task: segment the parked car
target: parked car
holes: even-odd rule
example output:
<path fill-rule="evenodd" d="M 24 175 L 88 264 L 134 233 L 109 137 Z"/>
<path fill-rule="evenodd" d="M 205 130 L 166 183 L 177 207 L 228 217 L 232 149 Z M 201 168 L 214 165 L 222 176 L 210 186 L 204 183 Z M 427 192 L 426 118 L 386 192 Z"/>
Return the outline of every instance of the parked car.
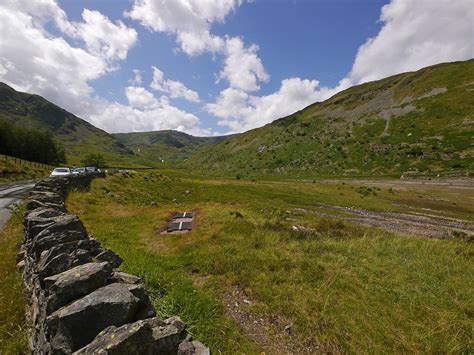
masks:
<path fill-rule="evenodd" d="M 90 173 L 97 172 L 100 170 L 96 167 L 93 167 L 93 166 L 91 167 L 87 167 L 85 168 L 86 172 L 92 172 Z"/>
<path fill-rule="evenodd" d="M 66 167 L 60 167 L 56 168 L 51 172 L 50 177 L 65 176 L 71 175 L 71 169 Z"/>
<path fill-rule="evenodd" d="M 87 173 L 87 172 L 85 167 L 81 167 L 73 169 L 73 172 L 71 173 L 76 174 L 83 174 Z"/>

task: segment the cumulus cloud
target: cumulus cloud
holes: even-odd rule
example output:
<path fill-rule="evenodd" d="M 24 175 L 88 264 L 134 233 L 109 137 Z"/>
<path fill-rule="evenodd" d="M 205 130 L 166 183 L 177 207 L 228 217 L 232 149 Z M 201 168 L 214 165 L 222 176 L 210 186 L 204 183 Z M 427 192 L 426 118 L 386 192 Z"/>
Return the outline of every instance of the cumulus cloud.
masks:
<path fill-rule="evenodd" d="M 210 33 L 210 28 L 213 22 L 223 22 L 226 16 L 233 10 L 240 6 L 243 0 L 208 0 L 204 1 L 200 0 L 134 0 L 131 10 L 125 13 L 125 15 L 139 22 L 144 26 L 156 32 L 163 32 L 172 33 L 177 36 L 177 41 L 180 46 L 181 50 L 189 55 L 194 55 L 202 53 L 206 51 L 214 52 L 219 50 L 222 45 L 222 39 Z"/>
<path fill-rule="evenodd" d="M 140 108 L 144 109 L 144 108 L 156 106 L 158 103 L 153 94 L 142 87 L 136 87 L 130 86 L 125 89 L 125 94 L 130 105 L 131 106 L 136 108 Z"/>
<path fill-rule="evenodd" d="M 474 55 L 474 8 L 472 0 L 434 0 L 392 0 L 392 2 L 382 7 L 380 18 L 383 26 L 379 33 L 373 38 L 368 39 L 359 49 L 352 68 L 348 78 L 351 84 L 357 84 L 378 79 L 403 72 L 417 70 L 423 67 L 442 62 L 471 59 Z"/>
<path fill-rule="evenodd" d="M 136 69 L 133 70 L 134 76 L 133 78 L 129 80 L 129 83 L 133 85 L 141 85 L 142 83 L 142 75 L 140 70 Z"/>
<path fill-rule="evenodd" d="M 263 96 L 255 96 L 247 94 L 243 91 L 231 88 L 226 89 L 221 92 L 215 103 L 210 103 L 206 105 L 206 110 L 216 116 L 222 118 L 218 123 L 222 126 L 227 126 L 234 132 L 239 132 L 254 128 L 270 122 L 277 118 L 283 117 L 296 111 L 317 101 L 324 100 L 334 93 L 334 90 L 319 87 L 319 81 L 303 79 L 297 77 L 283 80 L 279 89 L 275 92 L 271 94 Z"/>
<path fill-rule="evenodd" d="M 314 102 L 324 100 L 348 87 L 403 72 L 416 70 L 436 63 L 469 59 L 474 57 L 473 17 L 474 11 L 471 0 L 440 0 L 436 1 L 426 0 L 392 0 L 392 2 L 384 6 L 381 11 L 380 20 L 383 25 L 376 37 L 367 40 L 359 49 L 350 72 L 335 88 L 319 87 L 318 81 L 295 78 L 283 80 L 279 90 L 269 95 L 261 96 L 248 95 L 243 91 L 251 91 L 257 84 L 252 78 L 242 81 L 250 85 L 239 84 L 230 80 L 230 88 L 223 90 L 214 102 L 206 105 L 206 110 L 220 118 L 219 124 L 229 127 L 234 133 L 257 127 L 294 112 Z M 232 77 L 232 73 L 238 73 L 238 60 L 234 69 L 230 67 L 225 77 Z M 241 73 L 236 79 L 244 77 Z M 264 77 L 257 77 L 263 81 Z"/>
<path fill-rule="evenodd" d="M 224 22 L 226 17 L 242 4 L 243 0 L 134 0 L 127 16 L 153 31 L 173 34 L 181 51 L 190 56 L 207 52 L 222 60 L 222 66 L 216 75 L 218 80 L 228 83 L 228 87 L 220 93 L 214 102 L 205 104 L 204 109 L 220 119 L 219 124 L 236 132 L 256 127 L 298 110 L 316 101 L 321 101 L 350 86 L 441 62 L 474 58 L 473 15 L 472 0 L 393 0 L 381 10 L 380 21 L 383 26 L 376 36 L 367 40 L 358 50 L 351 70 L 335 88 L 320 87 L 318 81 L 295 77 L 282 80 L 279 90 L 267 95 L 260 95 L 256 93 L 270 77 L 258 55 L 258 45 L 246 44 L 241 37 L 219 36 L 211 32 L 213 24 Z M 200 135 L 211 134 L 209 130 L 202 129 L 196 116 L 171 105 L 168 98 L 182 97 L 191 102 L 200 102 L 199 94 L 178 81 L 168 80 L 158 68 L 153 69 L 153 80 L 150 86 L 154 93 L 143 87 L 142 74 L 137 68 L 124 93 L 129 105 L 109 101 L 95 96 L 91 82 L 117 69 L 137 40 L 137 31 L 120 21 L 112 21 L 98 11 L 84 9 L 81 21 L 70 21 L 55 0 L 36 1 L 18 0 L 0 2 L 0 80 L 20 90 L 39 94 L 96 125 L 111 132 L 137 131 L 161 129 L 177 129 Z M 49 31 L 51 25 L 55 26 L 59 34 Z M 155 97 L 157 91 L 167 96 Z"/>
<path fill-rule="evenodd" d="M 199 96 L 197 92 L 192 90 L 188 88 L 182 83 L 178 81 L 170 80 L 165 80 L 163 72 L 157 68 L 153 66 L 153 79 L 150 85 L 151 88 L 157 91 L 160 91 L 169 94 L 171 98 L 177 98 L 181 97 L 191 102 L 200 102 Z"/>
<path fill-rule="evenodd" d="M 99 12 L 84 9 L 82 16 L 84 22 L 80 23 L 73 23 L 74 30 L 68 32 L 72 35 L 83 40 L 89 52 L 101 56 L 109 60 L 125 59 L 130 48 L 136 43 L 137 37 L 137 32 L 132 28 L 127 27 L 120 20 L 115 23 L 111 22 L 108 18 Z"/>
<path fill-rule="evenodd" d="M 209 131 L 199 127 L 199 118 L 192 114 L 170 105 L 165 100 L 161 102 L 156 101 L 152 107 L 148 107 L 141 108 L 124 105 L 116 102 L 112 103 L 108 102 L 98 102 L 90 119 L 92 123 L 100 126 L 110 132 L 150 131 L 169 129 L 177 130 L 199 135 L 210 135 Z"/>
<path fill-rule="evenodd" d="M 99 78 L 116 69 L 118 63 L 126 58 L 128 52 L 138 38 L 135 30 L 124 25 L 121 21 L 113 22 L 99 12 L 85 9 L 82 14 L 83 22 L 70 22 L 66 15 L 54 0 L 34 1 L 19 0 L 14 2 L 0 2 L 0 79 L 18 90 L 38 94 L 73 113 L 110 132 L 140 131 L 158 129 L 177 129 L 206 135 L 211 133 L 199 127 L 199 119 L 193 115 L 170 105 L 166 96 L 156 99 L 152 93 L 141 87 L 141 72 L 135 70 L 134 86 L 127 87 L 124 92 L 130 106 L 106 100 L 96 96 L 90 82 Z M 46 28 L 50 22 L 61 32 L 61 36 L 51 34 Z M 66 41 L 64 37 L 69 37 L 72 41 Z"/>
<path fill-rule="evenodd" d="M 258 81 L 266 82 L 270 79 L 257 53 L 259 48 L 254 43 L 246 47 L 241 37 L 217 36 L 210 32 L 213 22 L 223 22 L 226 16 L 233 10 L 242 4 L 243 0 L 135 0 L 131 10 L 125 14 L 153 31 L 170 33 L 175 34 L 178 45 L 183 52 L 191 56 L 208 52 L 224 56 L 224 65 L 218 76 L 219 80 L 227 80 L 232 88 L 247 91 L 255 91 L 259 89 Z M 173 84 L 179 89 L 177 82 Z"/>
<path fill-rule="evenodd" d="M 48 35 L 42 26 L 45 20 L 45 11 L 38 13 L 42 16 L 39 20 L 27 12 L 22 12 L 17 8 L 9 8 L 10 2 L 0 4 L 0 64 L 4 68 L 0 79 L 20 90 L 37 93 L 45 96 L 59 104 L 71 109 L 78 109 L 81 105 L 81 101 L 94 91 L 88 84 L 88 81 L 94 80 L 106 73 L 108 69 L 107 63 L 101 58 L 90 53 L 86 50 L 70 46 L 63 38 Z"/>
<path fill-rule="evenodd" d="M 270 78 L 266 72 L 260 58 L 257 56 L 258 46 L 254 44 L 248 47 L 245 46 L 241 38 L 237 37 L 232 37 L 225 40 L 225 53 L 226 57 L 224 67 L 219 75 L 220 79 L 227 79 L 231 87 L 243 91 L 254 91 L 259 89 L 258 81 L 267 82 Z"/>

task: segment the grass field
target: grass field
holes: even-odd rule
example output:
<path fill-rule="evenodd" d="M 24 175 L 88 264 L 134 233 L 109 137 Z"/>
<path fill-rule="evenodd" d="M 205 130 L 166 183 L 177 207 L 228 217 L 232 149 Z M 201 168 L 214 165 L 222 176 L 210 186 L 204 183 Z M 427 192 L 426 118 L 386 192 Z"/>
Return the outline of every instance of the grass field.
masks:
<path fill-rule="evenodd" d="M 23 296 L 21 275 L 17 272 L 15 258 L 19 250 L 23 232 L 22 219 L 23 212 L 20 210 L 13 213 L 7 225 L 0 233 L 0 354 L 18 354 L 27 353 L 26 325 L 25 316 L 25 300 Z"/>
<path fill-rule="evenodd" d="M 472 333 L 474 311 L 472 261 L 474 250 L 471 242 L 461 238 L 442 240 L 391 234 L 381 229 L 364 227 L 312 214 L 297 216 L 287 213 L 295 207 L 313 211 L 318 203 L 364 207 L 372 210 L 421 211 L 429 204 L 431 213 L 473 221 L 473 189 L 454 189 L 431 186 L 392 185 L 388 182 L 332 181 L 283 181 L 192 178 L 177 172 L 167 171 L 160 173 L 121 173 L 94 182 L 90 193 L 71 193 L 67 201 L 68 210 L 80 216 L 91 234 L 125 258 L 121 269 L 141 276 L 151 292 L 153 301 L 161 317 L 178 314 L 188 323 L 191 333 L 210 346 L 214 352 L 231 353 L 285 352 L 308 353 L 317 350 L 336 352 L 463 352 L 474 348 Z M 195 230 L 186 234 L 160 235 L 173 211 L 193 210 L 197 212 Z M 305 226 L 306 230 L 293 230 L 295 223 Z"/>

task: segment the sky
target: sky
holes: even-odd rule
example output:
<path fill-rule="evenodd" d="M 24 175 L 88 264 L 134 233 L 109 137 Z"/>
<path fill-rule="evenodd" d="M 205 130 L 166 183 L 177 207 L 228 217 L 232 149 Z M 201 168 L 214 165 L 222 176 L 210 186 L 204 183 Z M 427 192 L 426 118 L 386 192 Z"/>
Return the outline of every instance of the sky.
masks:
<path fill-rule="evenodd" d="M 100 128 L 112 133 L 173 129 L 199 136 L 220 135 L 241 132 L 264 125 L 318 101 L 322 101 L 351 86 L 439 63 L 474 58 L 474 0 L 99 0 L 92 1 L 58 0 L 1 0 L 0 5 L 0 80 L 20 91 L 38 94 Z"/>

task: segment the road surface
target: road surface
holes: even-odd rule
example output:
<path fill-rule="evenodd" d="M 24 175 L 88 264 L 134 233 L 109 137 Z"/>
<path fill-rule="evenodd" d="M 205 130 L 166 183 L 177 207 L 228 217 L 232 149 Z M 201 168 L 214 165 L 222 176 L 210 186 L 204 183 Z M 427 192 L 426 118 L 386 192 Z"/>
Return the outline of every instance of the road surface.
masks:
<path fill-rule="evenodd" d="M 34 187 L 35 181 L 28 181 L 24 182 L 11 183 L 6 185 L 0 185 L 0 230 L 2 230 L 5 224 L 8 220 L 11 214 L 11 212 L 8 207 L 18 202 L 27 195 L 30 190 Z"/>

